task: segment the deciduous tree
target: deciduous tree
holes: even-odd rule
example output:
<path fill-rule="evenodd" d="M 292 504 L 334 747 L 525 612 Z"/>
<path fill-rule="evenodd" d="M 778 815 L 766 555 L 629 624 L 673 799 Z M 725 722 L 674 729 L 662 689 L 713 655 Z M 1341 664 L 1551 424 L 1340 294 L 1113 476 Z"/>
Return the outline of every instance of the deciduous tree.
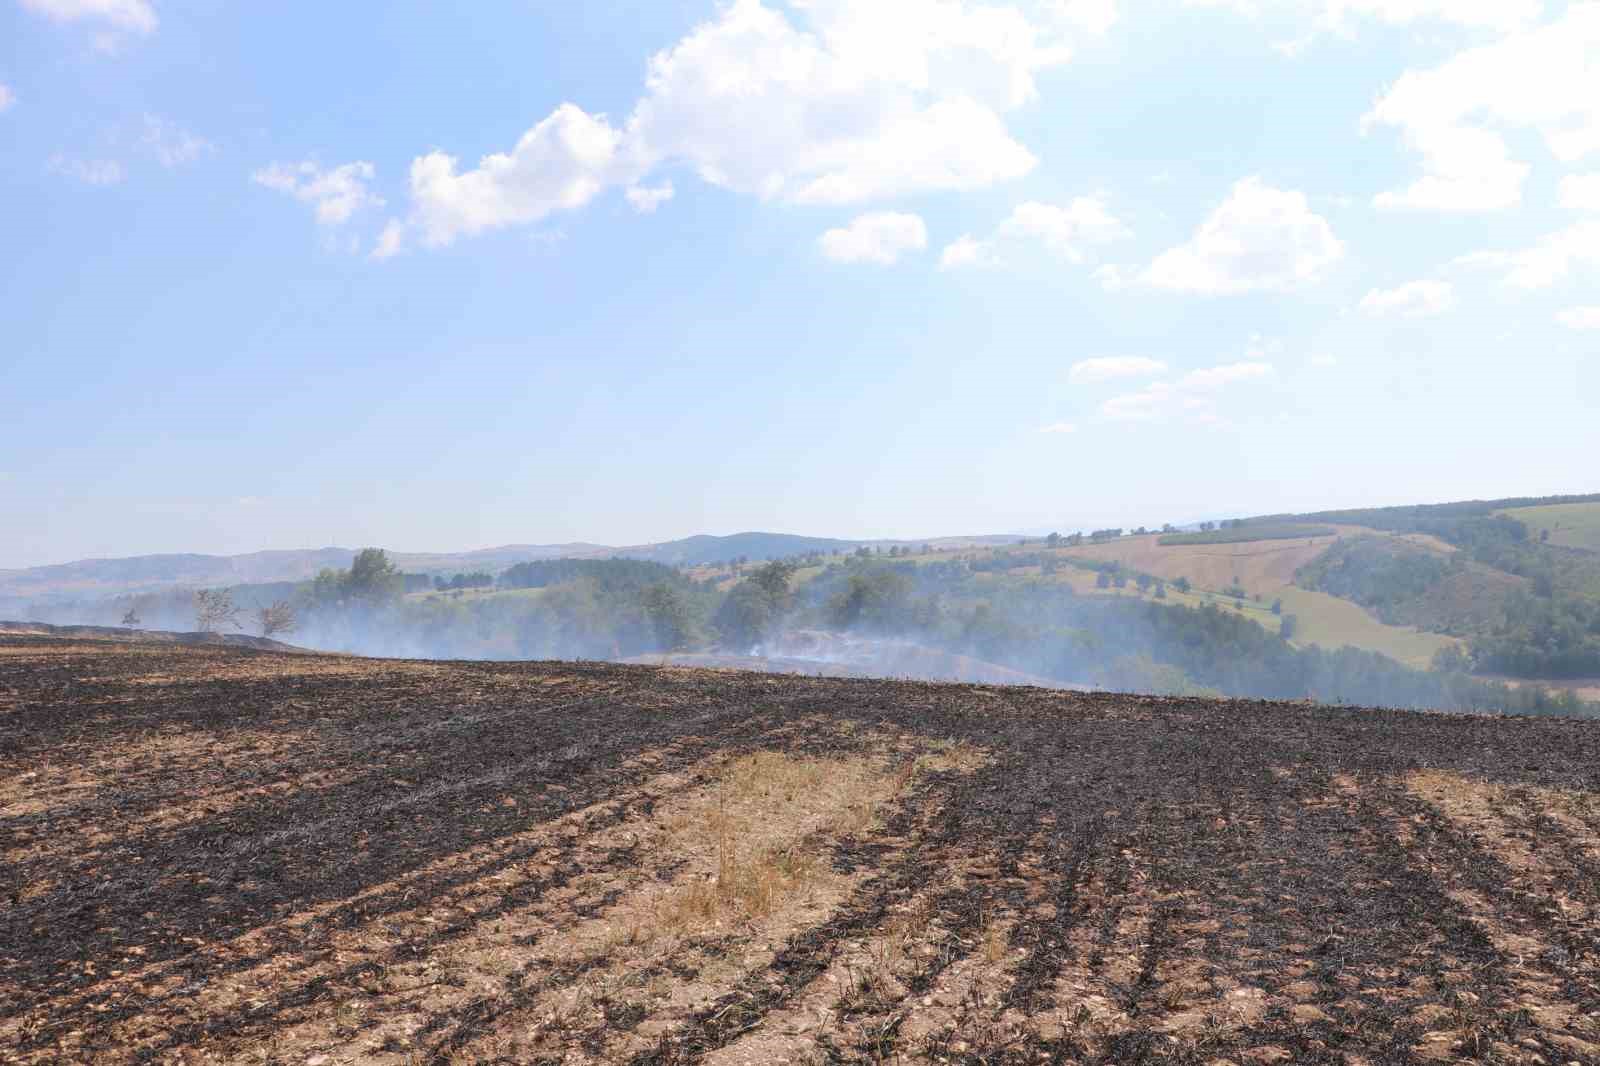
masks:
<path fill-rule="evenodd" d="M 269 605 L 258 608 L 255 614 L 256 624 L 263 638 L 270 638 L 278 634 L 292 632 L 298 627 L 298 619 L 291 603 L 286 600 L 279 600 Z"/>
<path fill-rule="evenodd" d="M 227 626 L 239 627 L 238 618 L 240 610 L 233 602 L 230 591 L 224 589 L 197 590 L 194 595 L 194 601 L 198 631 L 206 633 L 215 633 Z"/>

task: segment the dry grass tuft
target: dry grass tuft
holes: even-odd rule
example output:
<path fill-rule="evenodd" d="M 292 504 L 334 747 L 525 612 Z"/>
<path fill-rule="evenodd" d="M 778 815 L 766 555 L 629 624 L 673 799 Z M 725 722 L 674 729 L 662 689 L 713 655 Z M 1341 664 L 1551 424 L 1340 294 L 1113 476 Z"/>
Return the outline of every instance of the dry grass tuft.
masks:
<path fill-rule="evenodd" d="M 668 828 L 690 850 L 714 856 L 714 868 L 707 876 L 684 887 L 666 906 L 661 919 L 666 926 L 713 923 L 725 918 L 762 919 L 789 901 L 808 892 L 822 871 L 822 849 L 830 840 L 865 833 L 877 822 L 880 806 L 908 785 L 915 766 L 895 774 L 873 759 L 805 759 L 766 750 L 727 763 L 708 801 L 670 823 Z"/>

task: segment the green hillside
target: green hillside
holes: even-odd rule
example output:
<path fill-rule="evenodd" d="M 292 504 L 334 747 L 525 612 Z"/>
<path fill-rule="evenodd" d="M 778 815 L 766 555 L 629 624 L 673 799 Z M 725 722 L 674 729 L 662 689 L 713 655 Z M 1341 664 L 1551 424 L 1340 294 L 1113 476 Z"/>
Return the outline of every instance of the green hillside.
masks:
<path fill-rule="evenodd" d="M 1498 512 L 1521 522 L 1542 540 L 1552 545 L 1600 553 L 1600 503 L 1568 503 L 1510 509 Z"/>
<path fill-rule="evenodd" d="M 1298 583 L 1359 602 L 1383 618 L 1470 638 L 1468 665 L 1480 672 L 1527 679 L 1573 680 L 1600 676 L 1600 551 L 1582 550 L 1579 542 L 1600 533 L 1600 495 L 1513 499 L 1271 516 L 1255 522 L 1326 521 L 1401 535 L 1424 534 L 1457 549 L 1449 556 L 1432 555 L 1422 544 L 1397 549 L 1392 542 L 1344 542 L 1301 572 Z"/>

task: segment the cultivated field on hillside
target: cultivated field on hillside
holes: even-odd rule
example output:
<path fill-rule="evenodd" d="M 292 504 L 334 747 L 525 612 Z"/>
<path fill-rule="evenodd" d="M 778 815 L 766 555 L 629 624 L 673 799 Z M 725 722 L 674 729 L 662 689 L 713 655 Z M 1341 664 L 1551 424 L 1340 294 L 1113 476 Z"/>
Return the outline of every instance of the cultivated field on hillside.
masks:
<path fill-rule="evenodd" d="M 1309 537 L 1304 539 L 1218 544 L 1161 545 L 1157 535 L 1130 537 L 1065 550 L 1065 554 L 1081 558 L 1119 562 L 1130 569 L 1170 580 L 1186 576 L 1194 586 L 1221 591 L 1237 581 L 1248 593 L 1266 596 L 1292 583 L 1296 571 L 1322 554 L 1338 537 L 1334 536 Z"/>
<path fill-rule="evenodd" d="M 1358 604 L 1317 591 L 1288 586 L 1275 595 L 1282 600 L 1284 613 L 1294 615 L 1298 621 L 1296 644 L 1319 644 L 1327 648 L 1348 646 L 1381 653 L 1418 669 L 1428 669 L 1438 651 L 1451 646 L 1463 646 L 1463 642 L 1453 637 L 1419 630 L 1413 627 L 1389 625 L 1382 622 Z"/>
<path fill-rule="evenodd" d="M 24 1063 L 753 1063 L 790 1062 L 1335 1063 L 1600 1061 L 1600 724 L 599 665 L 391 662 L 232 649 L 0 636 L 0 1061 Z"/>
<path fill-rule="evenodd" d="M 1501 512 L 1524 523 L 1535 537 L 1547 531 L 1551 544 L 1600 552 L 1600 504 L 1593 503 L 1562 504 L 1513 509 Z"/>
<path fill-rule="evenodd" d="M 1065 550 L 1066 555 L 1121 563 L 1131 569 L 1171 580 L 1187 576 L 1196 591 L 1186 596 L 1169 587 L 1167 602 L 1189 606 L 1211 604 L 1242 613 L 1274 631 L 1280 621 L 1269 609 L 1274 600 L 1282 600 L 1285 612 L 1297 618 L 1296 643 L 1334 648 L 1346 646 L 1378 652 L 1414 667 L 1426 668 L 1441 648 L 1462 643 L 1453 637 L 1421 631 L 1412 626 L 1388 625 L 1356 603 L 1294 585 L 1296 571 L 1322 556 L 1339 536 L 1217 544 L 1161 544 L 1159 536 L 1143 536 Z M 1079 572 L 1068 577 L 1078 592 L 1096 593 L 1094 573 Z M 1452 550 L 1430 537 L 1419 535 L 1394 539 L 1445 553 Z M 1241 607 L 1232 599 L 1216 595 L 1236 583 L 1251 595 Z M 1385 535 L 1343 526 L 1339 535 Z"/>
<path fill-rule="evenodd" d="M 1169 585 L 1164 599 L 1156 601 L 1153 589 L 1142 593 L 1133 582 L 1121 589 L 1097 587 L 1097 575 L 1094 571 L 1063 568 L 1057 571 L 1056 580 L 1069 584 L 1077 595 L 1127 597 L 1174 606 L 1197 607 L 1210 606 L 1247 617 L 1273 632 L 1278 630 L 1283 616 L 1272 611 L 1273 601 L 1282 601 L 1282 614 L 1295 615 L 1297 627 L 1294 643 L 1301 646 L 1315 644 L 1331 649 L 1347 646 L 1380 653 L 1416 668 L 1427 669 L 1441 648 L 1463 643 L 1456 638 L 1408 627 L 1387 625 L 1354 602 L 1292 585 L 1280 586 L 1269 596 L 1240 600 L 1201 588 L 1184 593 Z M 1036 576 L 1037 567 L 1022 572 Z"/>

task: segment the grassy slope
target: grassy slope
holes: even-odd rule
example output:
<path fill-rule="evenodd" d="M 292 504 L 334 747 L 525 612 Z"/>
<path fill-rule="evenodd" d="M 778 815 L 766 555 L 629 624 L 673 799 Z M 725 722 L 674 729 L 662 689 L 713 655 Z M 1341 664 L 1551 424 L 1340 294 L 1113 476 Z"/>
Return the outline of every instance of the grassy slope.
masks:
<path fill-rule="evenodd" d="M 1259 601 L 1250 598 L 1240 603 L 1215 591 L 1197 589 L 1185 595 L 1168 585 L 1165 604 L 1198 607 L 1209 605 L 1248 617 L 1275 632 L 1282 619 L 1270 610 L 1273 599 L 1282 599 L 1284 613 L 1297 616 L 1299 631 L 1293 643 L 1300 646 L 1318 645 L 1330 649 L 1348 646 L 1380 653 L 1417 668 L 1427 668 L 1438 650 L 1460 642 L 1451 637 L 1384 624 L 1356 604 L 1322 593 L 1287 585 Z M 1132 583 L 1122 590 L 1097 589 L 1095 573 L 1066 569 L 1058 575 L 1080 594 L 1134 597 L 1154 601 L 1153 594 L 1141 595 Z"/>
<path fill-rule="evenodd" d="M 1348 646 L 1379 652 L 1416 668 L 1427 668 L 1435 654 L 1443 648 L 1461 643 L 1456 638 L 1383 623 L 1357 604 L 1323 593 L 1290 586 L 1280 591 L 1285 613 L 1297 615 L 1301 627 L 1295 643 L 1308 644 L 1315 643 L 1330 648 Z"/>
<path fill-rule="evenodd" d="M 1535 536 L 1544 531 L 1549 531 L 1549 543 L 1558 546 L 1600 551 L 1600 503 L 1579 503 L 1520 508 L 1499 512 L 1523 522 Z"/>
<path fill-rule="evenodd" d="M 1326 550 L 1337 537 L 1320 537 L 1290 542 L 1275 541 L 1218 545 L 1160 545 L 1155 537 L 1132 537 L 1109 543 L 1068 550 L 1066 554 L 1104 560 L 1115 559 L 1132 569 L 1172 579 L 1187 575 L 1196 588 L 1187 596 L 1168 586 L 1167 603 L 1194 607 L 1209 603 L 1247 616 L 1274 630 L 1280 619 L 1270 611 L 1273 600 L 1282 599 L 1285 613 L 1297 616 L 1299 629 L 1295 644 L 1317 644 L 1327 648 L 1347 646 L 1378 652 L 1412 666 L 1425 668 L 1439 649 L 1460 642 L 1448 636 L 1421 632 L 1411 627 L 1387 625 L 1356 604 L 1324 593 L 1302 589 L 1292 584 L 1294 572 Z M 1063 576 L 1082 594 L 1106 594 L 1095 587 L 1095 574 L 1085 571 L 1063 571 Z M 1242 606 L 1218 593 L 1236 579 L 1255 599 L 1246 599 Z M 1130 584 L 1121 594 L 1138 596 L 1137 589 Z"/>

